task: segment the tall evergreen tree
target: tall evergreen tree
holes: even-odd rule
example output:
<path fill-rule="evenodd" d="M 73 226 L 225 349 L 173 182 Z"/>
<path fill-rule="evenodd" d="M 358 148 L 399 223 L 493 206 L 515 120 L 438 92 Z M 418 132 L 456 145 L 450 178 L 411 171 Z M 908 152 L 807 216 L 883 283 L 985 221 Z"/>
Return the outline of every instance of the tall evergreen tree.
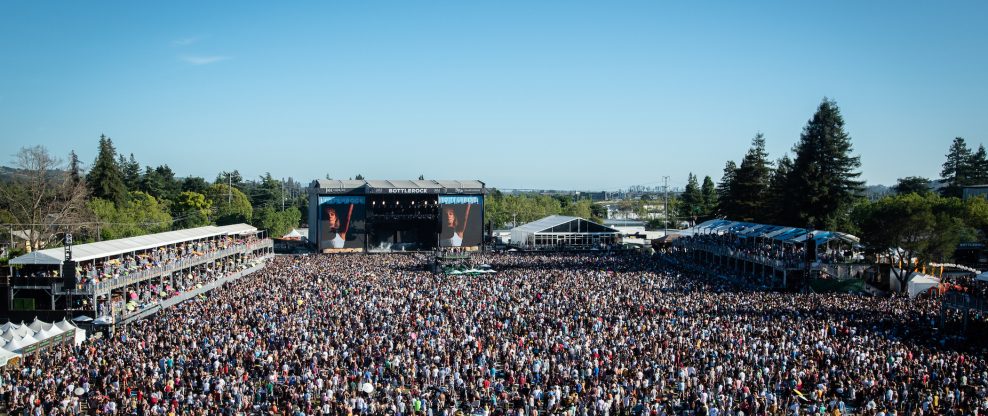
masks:
<path fill-rule="evenodd" d="M 788 155 L 783 155 L 783 157 L 777 160 L 770 179 L 767 193 L 766 222 L 773 224 L 793 224 L 797 222 L 796 218 L 786 217 L 787 213 L 791 211 L 787 208 L 789 204 L 787 200 L 787 190 L 791 173 L 793 168 L 793 162 Z"/>
<path fill-rule="evenodd" d="M 731 200 L 732 190 L 736 175 L 737 167 L 734 161 L 729 160 L 725 164 L 721 180 L 716 189 L 718 201 L 717 212 L 718 216 L 724 216 L 735 211 L 734 205 L 734 201 Z"/>
<path fill-rule="evenodd" d="M 971 150 L 967 145 L 964 138 L 960 137 L 956 137 L 953 141 L 947 154 L 945 163 L 942 165 L 941 176 L 944 186 L 940 192 L 945 196 L 961 197 L 963 186 L 968 185 L 971 170 L 970 165 L 972 158 L 972 154 Z"/>
<path fill-rule="evenodd" d="M 978 146 L 978 150 L 970 157 L 968 164 L 969 174 L 970 176 L 968 185 L 979 185 L 988 184 L 988 154 L 983 144 Z"/>
<path fill-rule="evenodd" d="M 702 213 L 703 205 L 703 195 L 696 177 L 693 173 L 689 173 L 687 185 L 680 197 L 679 213 L 679 217 L 689 222 L 694 223 Z"/>
<path fill-rule="evenodd" d="M 704 179 L 701 189 L 701 193 L 703 198 L 703 203 L 702 214 L 705 219 L 713 216 L 717 209 L 717 205 L 718 203 L 716 186 L 708 174 Z"/>
<path fill-rule="evenodd" d="M 864 182 L 857 179 L 862 174 L 857 170 L 860 166 L 860 157 L 850 155 L 853 150 L 850 137 L 844 130 L 844 122 L 836 103 L 825 98 L 805 127 L 799 141 L 794 148 L 795 158 L 788 193 L 788 206 L 792 208 L 786 217 L 797 218 L 796 222 L 790 225 L 808 226 L 832 230 L 843 229 L 848 222 L 848 216 L 854 200 L 862 191 Z"/>
<path fill-rule="evenodd" d="M 765 149 L 765 140 L 763 134 L 759 133 L 752 139 L 751 146 L 737 171 L 732 185 L 730 197 L 733 202 L 734 212 L 725 213 L 731 218 L 753 221 L 761 221 L 765 220 L 766 196 L 769 186 L 770 164 L 767 160 L 768 155 Z"/>
<path fill-rule="evenodd" d="M 118 161 L 125 186 L 131 191 L 141 189 L 141 171 L 140 166 L 132 152 L 126 160 L 122 154 L 119 155 Z"/>
<path fill-rule="evenodd" d="M 115 204 L 120 205 L 128 199 L 128 192 L 123 180 L 116 158 L 116 151 L 110 138 L 101 134 L 99 144 L 99 152 L 91 170 L 87 176 L 87 183 L 93 197 L 99 198 L 111 201 Z"/>
<path fill-rule="evenodd" d="M 77 186 L 82 182 L 81 163 L 75 151 L 70 151 L 69 173 L 73 186 Z"/>

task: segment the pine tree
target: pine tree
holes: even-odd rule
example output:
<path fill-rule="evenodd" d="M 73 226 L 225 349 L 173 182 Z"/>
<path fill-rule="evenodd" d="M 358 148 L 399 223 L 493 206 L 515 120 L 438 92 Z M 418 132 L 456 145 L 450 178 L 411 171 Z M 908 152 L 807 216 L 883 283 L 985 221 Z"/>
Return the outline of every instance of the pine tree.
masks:
<path fill-rule="evenodd" d="M 78 185 L 82 182 L 81 163 L 75 151 L 70 151 L 70 155 L 69 172 L 71 181 L 74 186 Z"/>
<path fill-rule="evenodd" d="M 735 208 L 732 216 L 737 219 L 752 221 L 761 221 L 765 220 L 766 196 L 769 184 L 770 164 L 767 160 L 768 155 L 765 149 L 765 140 L 763 134 L 759 133 L 752 140 L 752 144 L 736 173 L 732 186 L 730 197 Z"/>
<path fill-rule="evenodd" d="M 856 171 L 860 166 L 860 157 L 850 155 L 853 150 L 849 135 L 844 131 L 844 122 L 836 103 L 825 98 L 805 127 L 799 141 L 794 148 L 795 157 L 788 193 L 788 206 L 792 207 L 787 216 L 797 219 L 795 225 L 834 230 L 846 224 L 853 201 L 862 191 L 864 182 L 857 179 L 862 173 Z"/>
<path fill-rule="evenodd" d="M 979 185 L 988 184 L 988 153 L 983 145 L 979 145 L 978 150 L 970 157 L 968 164 L 969 174 L 970 176 L 969 181 L 970 182 L 964 185 Z"/>
<path fill-rule="evenodd" d="M 679 217 L 694 223 L 702 213 L 703 203 L 703 196 L 699 184 L 695 175 L 689 172 L 687 185 L 680 197 L 679 213 Z"/>
<path fill-rule="evenodd" d="M 735 211 L 734 202 L 730 199 L 732 194 L 732 190 L 736 175 L 737 167 L 735 162 L 728 160 L 725 164 L 721 180 L 716 189 L 718 201 L 717 214 L 720 216 L 725 216 Z"/>
<path fill-rule="evenodd" d="M 946 157 L 947 159 L 942 166 L 941 179 L 945 186 L 941 189 L 941 193 L 945 196 L 961 197 L 963 186 L 969 184 L 969 178 L 971 169 L 970 164 L 972 157 L 971 149 L 967 145 L 964 138 L 956 137 L 953 141 Z"/>
<path fill-rule="evenodd" d="M 140 165 L 136 160 L 133 153 L 131 153 L 128 159 L 124 159 L 123 155 L 121 154 L 118 161 L 124 183 L 128 190 L 136 190 L 141 188 L 141 170 Z"/>
<path fill-rule="evenodd" d="M 99 143 L 99 152 L 91 170 L 87 176 L 87 182 L 93 197 L 108 200 L 119 206 L 128 199 L 128 192 L 122 178 L 121 172 L 116 160 L 116 152 L 111 139 L 105 135 L 101 135 Z"/>
<path fill-rule="evenodd" d="M 787 209 L 789 204 L 786 199 L 790 176 L 793 168 L 793 163 L 787 154 L 776 161 L 774 170 L 769 181 L 769 185 L 767 193 L 766 222 L 773 224 L 786 224 L 793 225 L 797 222 L 797 218 L 791 218 L 786 216 L 791 210 Z"/>
<path fill-rule="evenodd" d="M 701 193 L 703 198 L 702 211 L 702 217 L 707 218 L 713 216 L 717 209 L 717 204 L 718 204 L 716 187 L 711 177 L 708 174 L 704 179 L 701 189 Z"/>

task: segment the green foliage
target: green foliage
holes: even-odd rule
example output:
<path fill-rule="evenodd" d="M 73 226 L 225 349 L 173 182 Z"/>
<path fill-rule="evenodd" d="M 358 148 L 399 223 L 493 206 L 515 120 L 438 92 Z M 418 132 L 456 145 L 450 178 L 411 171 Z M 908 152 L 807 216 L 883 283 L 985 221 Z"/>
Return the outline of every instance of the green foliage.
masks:
<path fill-rule="evenodd" d="M 700 188 L 697 178 L 693 173 L 689 173 L 686 187 L 680 197 L 681 201 L 678 213 L 679 217 L 683 218 L 689 221 L 695 221 L 704 214 L 705 205 L 704 196 Z"/>
<path fill-rule="evenodd" d="M 180 190 L 184 192 L 192 192 L 204 194 L 208 191 L 209 185 L 204 178 L 200 177 L 188 177 L 182 180 Z"/>
<path fill-rule="evenodd" d="M 733 193 L 732 188 L 736 178 L 737 167 L 735 162 L 730 160 L 725 163 L 721 180 L 717 187 L 718 209 L 718 214 L 722 216 L 726 213 L 732 213 L 737 211 L 734 200 L 732 199 Z"/>
<path fill-rule="evenodd" d="M 901 195 L 914 193 L 923 195 L 932 192 L 930 186 L 930 180 L 924 177 L 910 176 L 911 177 L 899 178 L 896 185 L 892 188 L 894 192 Z"/>
<path fill-rule="evenodd" d="M 270 237 L 279 237 L 288 233 L 300 223 L 301 216 L 299 210 L 293 208 L 279 211 L 270 205 L 262 207 L 255 212 L 254 219 L 254 225 L 260 229 L 267 230 Z"/>
<path fill-rule="evenodd" d="M 176 221 L 176 228 L 189 228 L 203 226 L 208 224 L 212 206 L 212 201 L 208 200 L 205 195 L 197 192 L 183 191 L 179 195 L 172 207 L 172 211 Z"/>
<path fill-rule="evenodd" d="M 123 154 L 118 155 L 118 163 L 125 186 L 130 190 L 136 190 L 141 188 L 141 172 L 140 165 L 136 160 L 133 153 L 131 153 L 128 160 L 124 158 Z"/>
<path fill-rule="evenodd" d="M 251 205 L 256 209 L 267 207 L 271 207 L 277 209 L 281 209 L 284 196 L 284 188 L 282 182 L 273 178 L 269 172 L 260 177 L 260 183 L 250 191 L 250 195 Z"/>
<path fill-rule="evenodd" d="M 87 177 L 87 184 L 93 197 L 109 200 L 119 205 L 126 201 L 127 197 L 127 189 L 124 183 L 122 175 L 116 159 L 116 151 L 110 138 L 101 134 L 99 144 L 99 150 L 98 155 Z"/>
<path fill-rule="evenodd" d="M 158 200 L 152 196 L 139 191 L 130 192 L 128 200 L 118 206 L 110 201 L 99 198 L 92 198 L 87 205 L 89 210 L 97 220 L 101 239 L 116 239 L 166 231 L 172 228 L 172 217 Z"/>
<path fill-rule="evenodd" d="M 140 190 L 155 197 L 162 201 L 172 201 L 177 198 L 181 188 L 181 183 L 176 179 L 174 173 L 166 164 L 153 169 L 149 166 L 145 167 L 145 172 L 141 180 Z"/>
<path fill-rule="evenodd" d="M 953 141 L 947 154 L 945 162 L 942 166 L 941 176 L 944 186 L 941 190 L 941 194 L 945 196 L 961 197 L 965 186 L 978 185 L 988 183 L 988 154 L 982 144 L 975 153 L 966 145 L 965 138 L 956 137 Z"/>
<path fill-rule="evenodd" d="M 912 259 L 917 259 L 920 265 L 932 261 L 944 262 L 950 260 L 958 244 L 963 241 L 973 241 L 988 223 L 988 202 L 981 198 L 972 198 L 966 201 L 953 197 L 943 197 L 930 193 L 921 194 L 910 193 L 888 196 L 874 202 L 864 202 L 855 207 L 852 217 L 862 236 L 862 242 L 872 250 L 886 257 L 886 261 L 896 266 L 905 265 L 899 270 L 892 271 L 901 284 L 907 282 L 912 268 L 908 267 Z"/>
<path fill-rule="evenodd" d="M 858 194 L 862 191 L 863 182 L 856 179 L 862 174 L 856 171 L 860 166 L 859 156 L 851 156 L 852 147 L 849 135 L 844 130 L 844 121 L 836 104 L 825 98 L 805 127 L 799 141 L 794 148 L 795 158 L 792 171 L 786 189 L 786 213 L 783 218 L 795 219 L 784 225 L 805 226 L 810 223 L 816 228 L 835 230 L 843 225 Z"/>
<path fill-rule="evenodd" d="M 730 188 L 729 197 L 733 203 L 728 206 L 729 210 L 722 212 L 727 218 L 761 222 L 766 220 L 766 198 L 768 190 L 771 169 L 770 164 L 767 160 L 768 155 L 765 149 L 765 138 L 760 132 L 752 140 L 751 147 L 743 159 L 740 166 L 736 171 Z"/>
<path fill-rule="evenodd" d="M 703 183 L 701 187 L 702 203 L 703 201 L 701 213 L 704 218 L 710 218 L 716 213 L 718 204 L 718 198 L 716 186 L 709 175 L 704 177 Z"/>
<path fill-rule="evenodd" d="M 205 195 L 212 205 L 215 218 L 216 225 L 226 225 L 240 223 L 250 223 L 252 218 L 253 209 L 246 195 L 239 190 L 222 183 L 218 183 L 211 186 Z"/>
<path fill-rule="evenodd" d="M 517 194 L 505 195 L 495 189 L 484 198 L 485 206 L 485 216 L 488 221 L 492 221 L 495 227 L 511 226 L 513 219 L 519 225 L 551 215 L 564 215 L 587 214 L 584 218 L 591 218 L 593 213 L 590 202 L 585 200 L 578 201 L 574 203 L 567 200 L 567 212 L 573 214 L 564 214 L 562 199 L 546 195 L 528 194 Z"/>

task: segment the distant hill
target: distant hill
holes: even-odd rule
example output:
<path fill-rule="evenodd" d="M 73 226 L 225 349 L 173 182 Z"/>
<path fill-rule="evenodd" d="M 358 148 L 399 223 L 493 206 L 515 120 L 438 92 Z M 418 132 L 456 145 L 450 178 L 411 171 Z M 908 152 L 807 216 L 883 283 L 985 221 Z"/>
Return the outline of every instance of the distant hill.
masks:
<path fill-rule="evenodd" d="M 871 185 L 865 187 L 863 193 L 867 198 L 872 200 L 877 199 L 890 194 L 893 192 L 891 188 L 884 185 Z"/>

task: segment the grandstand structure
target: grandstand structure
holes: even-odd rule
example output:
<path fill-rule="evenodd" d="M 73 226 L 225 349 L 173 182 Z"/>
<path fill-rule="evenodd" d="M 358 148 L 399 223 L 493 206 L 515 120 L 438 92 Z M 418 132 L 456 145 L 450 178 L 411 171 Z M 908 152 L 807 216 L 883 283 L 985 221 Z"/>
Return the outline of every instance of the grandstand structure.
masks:
<path fill-rule="evenodd" d="M 227 281 L 257 270 L 264 261 L 273 254 L 273 243 L 263 232 L 246 223 L 222 226 L 208 226 L 112 240 L 35 251 L 10 260 L 8 274 L 0 280 L 0 316 L 15 321 L 41 317 L 52 320 L 67 316 L 93 320 L 98 323 L 113 324 L 128 322 L 207 291 Z"/>
<path fill-rule="evenodd" d="M 704 222 L 681 232 L 681 238 L 671 240 L 671 246 L 685 254 L 686 258 L 697 264 L 703 264 L 736 275 L 745 276 L 766 286 L 782 288 L 789 287 L 796 277 L 804 281 L 810 276 L 839 280 L 867 276 L 873 265 L 864 262 L 863 250 L 858 237 L 846 233 L 717 219 Z"/>

